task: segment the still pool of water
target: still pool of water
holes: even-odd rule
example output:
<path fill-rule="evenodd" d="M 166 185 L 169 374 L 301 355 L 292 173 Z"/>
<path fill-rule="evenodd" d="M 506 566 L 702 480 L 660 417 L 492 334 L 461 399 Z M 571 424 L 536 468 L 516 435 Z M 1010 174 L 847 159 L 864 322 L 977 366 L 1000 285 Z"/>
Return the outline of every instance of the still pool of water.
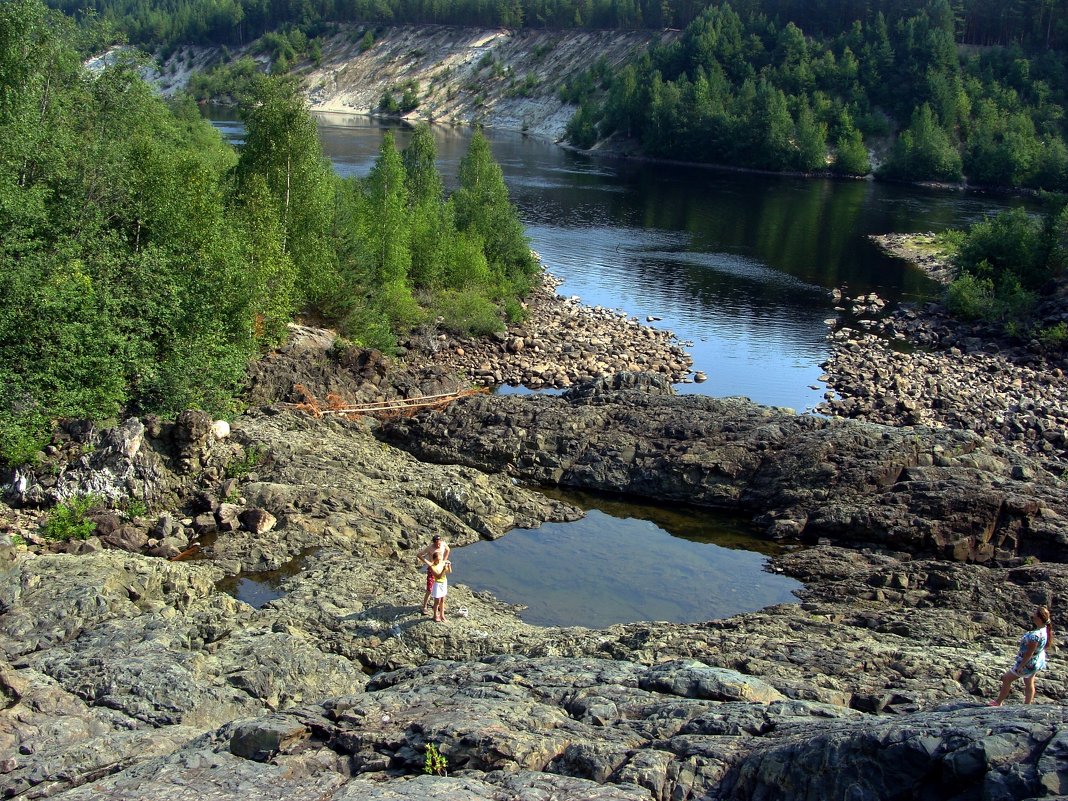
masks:
<path fill-rule="evenodd" d="M 754 537 L 750 527 L 738 519 L 692 509 L 672 510 L 583 495 L 560 496 L 587 509 L 586 518 L 570 523 L 549 523 L 536 530 L 514 530 L 499 540 L 479 542 L 452 550 L 454 572 L 449 580 L 477 591 L 487 591 L 505 602 L 523 605 L 522 620 L 536 625 L 604 627 L 616 623 L 655 620 L 685 623 L 716 619 L 796 600 L 793 591 L 802 587 L 796 580 L 767 570 L 769 544 Z"/>
<path fill-rule="evenodd" d="M 286 580 L 298 574 L 303 570 L 307 558 L 316 552 L 318 548 L 311 548 L 303 551 L 278 569 L 269 571 L 262 571 L 232 576 L 223 579 L 215 585 L 218 589 L 257 609 L 274 600 L 281 598 L 285 595 L 283 587 Z"/>

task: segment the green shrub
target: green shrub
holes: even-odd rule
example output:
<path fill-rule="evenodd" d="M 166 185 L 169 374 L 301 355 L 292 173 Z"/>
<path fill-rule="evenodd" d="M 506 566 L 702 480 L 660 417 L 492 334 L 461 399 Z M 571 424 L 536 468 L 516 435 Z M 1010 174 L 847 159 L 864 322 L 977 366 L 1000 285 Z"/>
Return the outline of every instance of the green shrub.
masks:
<path fill-rule="evenodd" d="M 458 334 L 487 335 L 504 329 L 504 325 L 497 307 L 490 301 L 476 293 L 445 290 L 438 295 L 436 311 L 441 318 L 441 327 Z"/>
<path fill-rule="evenodd" d="M 37 462 L 39 453 L 47 443 L 50 437 L 50 422 L 37 411 L 12 412 L 0 409 L 0 464 L 15 466 Z"/>
<path fill-rule="evenodd" d="M 392 352 L 396 347 L 396 339 L 389 321 L 380 310 L 365 302 L 356 301 L 340 323 L 341 333 L 357 347 L 377 349 L 387 353 Z"/>
<path fill-rule="evenodd" d="M 1044 345 L 1051 348 L 1062 348 L 1068 340 L 1068 325 L 1063 321 L 1054 325 L 1040 329 L 1036 334 L 1036 338 Z"/>
<path fill-rule="evenodd" d="M 965 273 L 951 283 L 947 289 L 946 298 L 946 306 L 954 316 L 967 320 L 974 320 L 985 319 L 993 307 L 994 286 L 990 278 L 978 278 L 970 273 Z"/>
<path fill-rule="evenodd" d="M 387 89 L 383 91 L 379 101 L 378 109 L 384 113 L 393 114 L 399 112 L 400 107 L 393 93 L 392 89 Z"/>
<path fill-rule="evenodd" d="M 267 454 L 266 450 L 255 445 L 250 445 L 244 452 L 243 456 L 230 462 L 226 468 L 226 478 L 245 478 L 258 466 L 264 462 Z"/>
<path fill-rule="evenodd" d="M 504 313 L 506 321 L 510 325 L 515 325 L 524 322 L 528 316 L 528 311 L 518 299 L 508 299 L 504 304 Z"/>
<path fill-rule="evenodd" d="M 426 746 L 426 754 L 424 766 L 424 773 L 432 775 L 445 776 L 447 773 L 448 762 L 444 755 L 442 755 L 434 743 L 428 743 Z"/>
<path fill-rule="evenodd" d="M 80 496 L 75 496 L 53 508 L 46 519 L 42 532 L 47 539 L 57 541 L 84 540 L 94 534 L 96 523 L 87 516 L 101 505 L 100 499 L 92 493 Z"/>
<path fill-rule="evenodd" d="M 409 287 L 402 281 L 393 281 L 382 287 L 379 301 L 383 312 L 396 329 L 408 329 L 418 324 L 424 320 L 425 314 L 416 301 Z"/>
<path fill-rule="evenodd" d="M 960 242 L 959 265 L 962 270 L 983 277 L 989 277 L 997 281 L 1000 274 L 1015 275 L 1026 288 L 1037 289 L 1051 276 L 1050 251 L 1044 236 L 1044 224 L 1040 218 L 1032 217 L 1023 209 L 1017 208 L 990 217 L 972 226 Z"/>
<path fill-rule="evenodd" d="M 958 253 L 963 243 L 966 236 L 966 232 L 956 229 L 951 229 L 934 234 L 934 245 L 945 253 L 953 255 Z"/>
<path fill-rule="evenodd" d="M 147 512 L 147 506 L 143 501 L 136 499 L 129 499 L 126 503 L 123 510 L 123 516 L 128 520 L 132 520 L 139 517 L 144 517 Z"/>
<path fill-rule="evenodd" d="M 399 105 L 399 110 L 403 113 L 409 113 L 418 107 L 420 89 L 419 84 L 413 81 L 406 84 Z"/>

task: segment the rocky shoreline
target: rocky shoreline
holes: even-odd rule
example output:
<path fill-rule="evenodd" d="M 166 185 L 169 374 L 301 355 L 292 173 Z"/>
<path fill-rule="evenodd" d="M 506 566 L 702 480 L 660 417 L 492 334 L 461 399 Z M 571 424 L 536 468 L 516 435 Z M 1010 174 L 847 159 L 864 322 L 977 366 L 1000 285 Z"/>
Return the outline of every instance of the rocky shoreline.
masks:
<path fill-rule="evenodd" d="M 318 414 L 308 398 L 376 399 L 433 395 L 468 383 L 451 372 L 457 347 L 447 340 L 442 363 L 426 364 L 417 341 L 398 360 L 337 347 L 330 334 L 298 328 L 288 344 L 250 373 L 251 408 L 227 426 L 193 411 L 172 422 L 130 419 L 110 430 L 71 426 L 59 432 L 40 467 L 7 475 L 0 550 L 0 797 L 32 799 L 403 799 L 418 794 L 462 801 L 517 799 L 688 801 L 700 799 L 1025 798 L 1068 793 L 1068 685 L 1053 653 L 1035 705 L 987 708 L 1032 604 L 1063 608 L 1068 594 L 1067 502 L 1060 481 L 1038 460 L 969 432 L 801 416 L 743 401 L 673 395 L 673 368 L 601 377 L 558 396 L 472 396 L 435 411 L 385 422 Z M 439 625 L 418 613 L 423 584 L 411 553 L 439 533 L 457 546 L 582 513 L 533 489 L 540 484 L 598 489 L 744 511 L 772 536 L 804 539 L 812 545 L 775 558 L 774 566 L 805 583 L 798 602 L 699 624 L 634 623 L 600 630 L 528 626 L 515 607 L 456 583 L 449 598 L 470 614 Z M 88 538 L 54 543 L 36 533 L 34 517 L 88 489 L 111 500 Z M 295 565 L 278 598 L 254 609 L 218 588 L 223 577 Z M 565 361 L 534 327 L 533 313 L 520 350 L 498 340 L 469 364 L 509 365 L 526 350 Z M 446 756 L 448 776 L 422 774 L 429 743 Z M 668 337 L 630 337 L 662 358 Z"/>
<path fill-rule="evenodd" d="M 856 322 L 845 323 L 841 316 L 829 336 L 832 345 L 831 358 L 823 364 L 829 390 L 817 411 L 835 416 L 899 426 L 924 425 L 971 431 L 995 443 L 1001 443 L 1040 460 L 1045 468 L 1059 475 L 1068 469 L 1068 354 L 1060 347 L 1043 345 L 1039 340 L 1013 341 L 986 326 L 962 323 L 950 317 L 940 303 L 929 303 L 917 308 L 909 305 L 885 314 L 883 308 L 854 303 L 852 312 Z M 913 261 L 937 278 L 948 274 L 948 267 L 924 248 L 916 249 L 912 237 L 897 236 L 880 240 L 892 254 Z M 1068 304 L 1064 304 L 1063 287 L 1048 298 L 1040 313 L 1048 325 L 1068 320 Z"/>
<path fill-rule="evenodd" d="M 525 301 L 528 320 L 492 337 L 452 337 L 442 334 L 414 338 L 405 344 L 406 361 L 422 364 L 429 363 L 460 375 L 471 383 L 485 386 L 506 385 L 539 388 L 563 388 L 623 371 L 659 373 L 674 383 L 693 381 L 692 361 L 673 332 L 653 328 L 624 311 L 583 305 L 578 297 L 561 297 L 556 291 L 562 282 L 548 273 L 543 273 L 543 280 Z"/>

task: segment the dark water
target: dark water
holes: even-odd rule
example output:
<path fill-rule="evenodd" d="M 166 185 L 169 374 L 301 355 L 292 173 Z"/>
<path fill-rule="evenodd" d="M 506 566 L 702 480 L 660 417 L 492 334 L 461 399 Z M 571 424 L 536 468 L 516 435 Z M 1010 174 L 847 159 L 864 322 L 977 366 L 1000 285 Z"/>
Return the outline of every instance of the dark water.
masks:
<path fill-rule="evenodd" d="M 276 570 L 258 572 L 227 577 L 216 584 L 217 588 L 225 592 L 257 609 L 272 601 L 284 596 L 283 585 L 287 579 L 299 574 L 303 569 L 307 558 L 319 549 L 311 548 L 302 552 L 293 559 Z"/>
<path fill-rule="evenodd" d="M 572 153 L 545 141 L 505 132 L 486 132 L 533 246 L 551 272 L 564 280 L 560 293 L 579 296 L 588 305 L 621 308 L 643 320 L 649 315 L 689 344 L 695 367 L 710 376 L 707 383 L 680 386 L 680 392 L 747 396 L 759 403 L 808 410 L 822 399 L 819 364 L 828 357 L 826 319 L 835 316 L 828 290 L 844 286 L 850 296 L 874 291 L 891 301 L 929 297 L 937 288 L 916 268 L 883 255 L 866 237 L 874 233 L 936 231 L 961 227 L 1020 200 L 862 181 L 838 181 L 730 173 L 694 167 L 600 160 Z M 502 539 L 457 549 L 455 581 L 529 607 L 523 617 L 531 623 L 597 625 L 636 620 L 693 621 L 725 616 L 791 599 L 795 582 L 765 572 L 759 545 L 738 522 L 687 509 L 676 512 L 586 498 L 581 504 L 592 511 L 584 521 L 510 533 Z M 323 115 L 318 118 L 324 151 L 341 175 L 368 175 L 387 128 L 360 116 Z M 470 128 L 434 128 L 441 174 L 451 189 L 470 136 Z M 223 112 L 211 112 L 213 122 L 237 141 L 243 129 Z M 408 142 L 408 128 L 392 127 L 401 148 Z"/>
<path fill-rule="evenodd" d="M 756 538 L 745 521 L 692 509 L 673 510 L 590 496 L 563 495 L 588 510 L 586 518 L 572 523 L 546 524 L 535 530 L 515 530 L 497 541 L 484 541 L 452 550 L 454 570 L 450 580 L 527 607 L 520 615 L 526 622 L 541 625 L 604 627 L 616 623 L 655 620 L 698 623 L 797 599 L 792 593 L 802 585 L 794 579 L 767 571 L 769 544 Z"/>

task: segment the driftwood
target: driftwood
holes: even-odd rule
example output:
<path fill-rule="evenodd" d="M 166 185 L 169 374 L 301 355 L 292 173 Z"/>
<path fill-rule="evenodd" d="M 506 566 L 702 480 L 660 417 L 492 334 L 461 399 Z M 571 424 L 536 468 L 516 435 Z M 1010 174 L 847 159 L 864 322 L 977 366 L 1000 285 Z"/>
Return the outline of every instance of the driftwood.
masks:
<path fill-rule="evenodd" d="M 388 399 L 360 404 L 348 403 L 335 393 L 328 393 L 325 405 L 319 402 L 303 385 L 298 384 L 293 387 L 295 392 L 303 398 L 299 401 L 285 405 L 308 413 L 317 418 L 329 415 L 338 415 L 353 419 L 365 416 L 370 416 L 380 419 L 389 419 L 410 416 L 425 409 L 441 409 L 458 399 L 488 392 L 487 388 L 471 388 L 453 392 L 409 398 Z"/>

